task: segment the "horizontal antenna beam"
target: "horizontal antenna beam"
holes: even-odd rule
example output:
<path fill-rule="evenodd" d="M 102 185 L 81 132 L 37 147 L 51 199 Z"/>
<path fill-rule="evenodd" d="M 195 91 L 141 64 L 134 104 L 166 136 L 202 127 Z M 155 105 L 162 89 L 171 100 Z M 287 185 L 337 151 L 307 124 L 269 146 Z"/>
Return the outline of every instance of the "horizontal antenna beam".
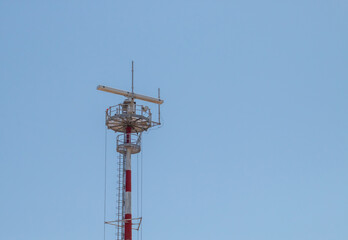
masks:
<path fill-rule="evenodd" d="M 97 90 L 103 91 L 107 92 L 124 96 L 130 98 L 139 99 L 145 101 L 154 103 L 158 104 L 162 104 L 164 101 L 159 98 L 148 97 L 148 96 L 138 94 L 121 90 L 108 87 L 102 85 L 98 85 L 97 88 Z"/>

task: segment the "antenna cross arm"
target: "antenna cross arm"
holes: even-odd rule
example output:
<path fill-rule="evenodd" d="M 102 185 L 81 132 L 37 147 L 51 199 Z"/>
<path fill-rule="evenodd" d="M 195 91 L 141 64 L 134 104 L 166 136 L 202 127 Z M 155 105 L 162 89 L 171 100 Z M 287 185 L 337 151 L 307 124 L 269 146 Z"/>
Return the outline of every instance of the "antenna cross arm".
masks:
<path fill-rule="evenodd" d="M 148 96 L 138 94 L 121 90 L 108 87 L 102 85 L 98 85 L 97 88 L 97 90 L 103 91 L 107 92 L 124 96 L 129 98 L 138 99 L 145 101 L 154 103 L 158 104 L 162 104 L 164 101 L 159 98 L 148 97 Z"/>

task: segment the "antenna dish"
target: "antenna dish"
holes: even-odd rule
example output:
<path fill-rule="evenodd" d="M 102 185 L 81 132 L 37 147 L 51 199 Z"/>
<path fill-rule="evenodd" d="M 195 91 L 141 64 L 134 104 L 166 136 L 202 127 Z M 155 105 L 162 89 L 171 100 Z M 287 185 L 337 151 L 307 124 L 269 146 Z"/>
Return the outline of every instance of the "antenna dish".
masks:
<path fill-rule="evenodd" d="M 129 98 L 138 99 L 145 101 L 150 102 L 157 104 L 162 104 L 164 101 L 159 98 L 148 97 L 148 96 L 143 95 L 130 92 L 117 89 L 101 85 L 98 85 L 97 87 L 97 91 L 98 90 L 115 94 L 124 96 Z"/>

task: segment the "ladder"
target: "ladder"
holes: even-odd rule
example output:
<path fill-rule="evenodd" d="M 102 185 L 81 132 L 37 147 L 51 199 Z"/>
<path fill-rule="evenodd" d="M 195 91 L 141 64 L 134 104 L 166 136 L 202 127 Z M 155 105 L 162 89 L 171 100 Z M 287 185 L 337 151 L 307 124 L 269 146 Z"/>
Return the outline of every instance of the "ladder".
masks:
<path fill-rule="evenodd" d="M 124 187 L 125 180 L 124 182 L 125 176 L 124 165 L 125 163 L 124 158 L 125 158 L 124 154 L 118 154 L 117 165 L 117 193 L 116 200 L 117 198 L 116 213 L 116 219 L 118 223 L 116 227 L 116 240 L 124 240 L 124 220 L 123 222 L 124 214 L 124 191 L 125 185 Z"/>

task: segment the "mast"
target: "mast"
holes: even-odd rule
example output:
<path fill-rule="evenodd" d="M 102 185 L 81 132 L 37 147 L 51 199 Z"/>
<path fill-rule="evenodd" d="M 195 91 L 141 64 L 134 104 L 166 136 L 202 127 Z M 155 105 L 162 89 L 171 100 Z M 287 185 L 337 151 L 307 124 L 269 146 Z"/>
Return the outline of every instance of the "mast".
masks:
<path fill-rule="evenodd" d="M 117 151 L 121 156 L 118 164 L 120 168 L 119 185 L 122 189 L 119 190 L 117 213 L 118 219 L 110 221 L 105 221 L 105 224 L 116 226 L 117 232 L 117 240 L 132 240 L 132 230 L 139 230 L 142 219 L 142 217 L 132 218 L 132 188 L 131 155 L 139 153 L 141 150 L 141 135 L 143 131 L 146 131 L 152 127 L 160 125 L 160 116 L 158 122 L 152 121 L 152 114 L 150 108 L 146 106 L 136 104 L 134 100 L 136 99 L 160 105 L 164 102 L 160 99 L 159 90 L 158 93 L 158 98 L 149 97 L 147 96 L 134 93 L 134 63 L 132 60 L 132 81 L 131 92 L 129 92 L 100 85 L 97 86 L 97 90 L 108 92 L 126 97 L 123 103 L 108 108 L 106 112 L 106 118 L 105 123 L 108 129 L 110 129 L 119 134 L 116 139 Z"/>

